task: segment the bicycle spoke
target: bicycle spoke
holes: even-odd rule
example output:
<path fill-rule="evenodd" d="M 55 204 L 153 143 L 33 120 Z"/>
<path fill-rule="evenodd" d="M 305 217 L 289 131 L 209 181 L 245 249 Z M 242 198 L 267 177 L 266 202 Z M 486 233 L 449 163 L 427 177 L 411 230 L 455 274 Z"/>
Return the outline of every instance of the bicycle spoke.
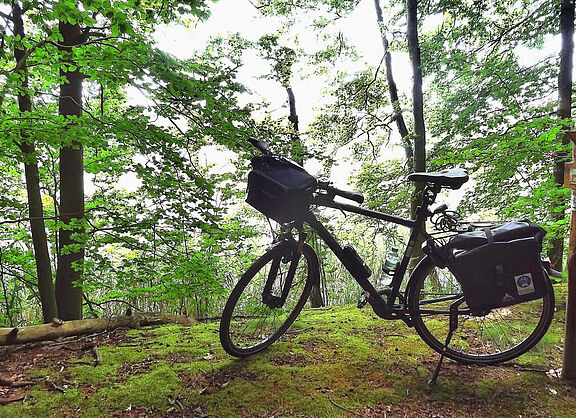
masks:
<path fill-rule="evenodd" d="M 515 338 L 512 334 L 512 338 L 508 338 L 508 332 L 509 332 L 514 335 L 514 328 L 510 325 L 508 321 L 501 312 L 497 311 L 496 314 L 501 320 L 503 323 L 504 321 L 504 326 L 499 326 L 499 328 L 503 337 L 507 340 L 509 344 L 511 344 L 517 340 L 521 335 L 518 331 L 518 334 L 517 332 Z"/>
<path fill-rule="evenodd" d="M 255 263 L 241 279 L 234 290 L 225 308 L 220 330 L 220 339 L 227 352 L 240 357 L 260 351 L 281 336 L 294 320 L 307 301 L 311 286 L 307 279 L 311 260 L 317 267 L 317 259 L 315 254 L 309 246 L 305 246 L 305 250 L 299 260 L 293 279 L 288 287 L 287 273 L 291 264 L 281 262 L 288 255 L 281 251 L 282 246 L 272 250 Z M 285 301 L 279 304 L 284 295 Z M 315 266 L 313 271 L 318 271 Z"/>
<path fill-rule="evenodd" d="M 482 333 L 480 333 L 480 338 L 485 348 L 490 348 L 490 346 L 489 345 L 491 341 L 498 349 L 501 353 L 502 349 L 500 345 L 498 338 L 495 338 L 493 334 L 490 331 L 489 327 L 487 326 L 484 318 L 482 318 L 478 321 L 482 324 L 482 329 L 486 331 L 487 334 L 488 332 L 489 338 L 487 339 L 482 338 Z M 492 328 L 496 331 L 497 331 L 495 326 L 493 322 L 490 323 L 490 324 Z"/>
<path fill-rule="evenodd" d="M 516 357 L 529 349 L 542 337 L 552 318 L 553 312 L 553 294 L 540 299 L 502 308 L 496 308 L 479 315 L 472 315 L 465 303 L 459 307 L 458 314 L 459 325 L 446 353 L 451 358 L 462 361 L 492 363 L 507 360 Z M 415 328 L 426 342 L 437 351 L 442 351 L 449 326 L 449 309 L 451 302 L 462 295 L 460 285 L 448 270 L 437 269 L 430 261 L 427 271 L 418 278 L 418 285 L 412 288 L 409 302 Z"/>

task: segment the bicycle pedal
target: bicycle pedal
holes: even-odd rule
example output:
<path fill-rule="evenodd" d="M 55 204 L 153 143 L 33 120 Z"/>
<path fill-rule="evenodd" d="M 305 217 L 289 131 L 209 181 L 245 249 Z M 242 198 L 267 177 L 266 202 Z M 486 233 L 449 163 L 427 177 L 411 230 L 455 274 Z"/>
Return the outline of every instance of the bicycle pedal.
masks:
<path fill-rule="evenodd" d="M 411 328 L 413 327 L 413 323 L 410 317 L 405 315 L 400 318 L 407 326 Z"/>
<path fill-rule="evenodd" d="M 357 304 L 357 308 L 362 309 L 368 302 L 368 300 L 366 296 L 366 291 L 362 292 L 361 296 L 358 301 Z"/>

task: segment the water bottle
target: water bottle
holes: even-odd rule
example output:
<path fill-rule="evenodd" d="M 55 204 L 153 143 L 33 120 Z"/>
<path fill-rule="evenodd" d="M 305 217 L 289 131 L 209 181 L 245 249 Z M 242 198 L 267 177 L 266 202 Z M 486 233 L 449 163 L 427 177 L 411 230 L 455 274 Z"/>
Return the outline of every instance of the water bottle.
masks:
<path fill-rule="evenodd" d="M 398 247 L 394 246 L 393 245 L 386 255 L 385 262 L 383 267 L 383 271 L 387 274 L 389 275 L 393 275 L 399 261 L 399 251 Z"/>

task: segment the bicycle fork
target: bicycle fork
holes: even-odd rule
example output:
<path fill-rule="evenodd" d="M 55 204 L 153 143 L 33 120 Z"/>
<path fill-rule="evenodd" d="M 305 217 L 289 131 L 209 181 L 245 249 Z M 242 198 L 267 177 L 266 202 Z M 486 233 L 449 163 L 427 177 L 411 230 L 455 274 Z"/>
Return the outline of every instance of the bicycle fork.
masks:
<path fill-rule="evenodd" d="M 291 252 L 290 265 L 283 285 L 282 286 L 282 292 L 280 296 L 277 296 L 272 293 L 272 288 L 276 279 L 278 278 L 278 273 L 280 266 L 280 264 L 286 260 L 286 255 L 281 254 L 273 260 L 262 294 L 262 302 L 270 308 L 281 308 L 285 303 L 292 285 L 296 270 L 299 263 L 303 248 L 307 235 L 305 231 L 301 230 L 299 233 L 299 240 L 295 249 Z"/>

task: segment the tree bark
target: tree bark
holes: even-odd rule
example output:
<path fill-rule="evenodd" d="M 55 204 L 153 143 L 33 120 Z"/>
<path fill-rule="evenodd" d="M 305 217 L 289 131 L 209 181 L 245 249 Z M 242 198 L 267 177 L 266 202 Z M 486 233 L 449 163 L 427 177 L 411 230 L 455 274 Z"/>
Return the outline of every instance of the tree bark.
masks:
<path fill-rule="evenodd" d="M 407 0 L 407 45 L 413 73 L 412 87 L 413 103 L 414 135 L 413 141 L 414 147 L 414 172 L 426 172 L 426 132 L 424 116 L 424 110 L 423 83 L 421 67 L 421 58 L 418 34 L 418 19 L 417 0 Z M 424 183 L 417 182 L 411 199 L 411 218 L 416 220 L 416 210 L 422 203 L 422 194 L 425 186 Z M 421 249 L 424 237 L 421 233 L 417 238 L 409 267 L 411 272 L 424 255 Z"/>
<path fill-rule="evenodd" d="M 559 95 L 559 105 L 557 113 L 560 119 L 569 119 L 571 116 L 571 109 L 572 99 L 571 95 L 572 85 L 573 51 L 574 11 L 574 5 L 573 1 L 562 0 L 560 16 L 560 29 L 562 41 L 560 56 L 560 64 L 558 81 Z M 561 271 L 563 267 L 564 237 L 558 237 L 550 240 L 550 247 L 548 251 L 548 255 L 554 267 Z M 564 164 L 568 160 L 568 156 L 564 153 L 559 152 L 554 156 L 553 171 L 554 180 L 558 188 L 562 188 L 564 183 Z M 551 219 L 556 222 L 564 219 L 565 213 L 554 211 L 558 206 L 564 206 L 567 201 L 558 201 L 552 204 Z M 565 146 L 571 142 L 566 135 L 561 135 L 561 144 Z M 564 126 L 566 131 L 571 129 L 571 126 Z"/>
<path fill-rule="evenodd" d="M 291 123 L 296 134 L 292 138 L 292 142 L 299 142 L 299 135 L 298 137 L 299 129 L 299 120 L 296 109 L 295 97 L 293 91 L 291 87 L 286 87 L 287 92 L 289 105 L 289 115 L 288 119 Z"/>
<path fill-rule="evenodd" d="M 288 119 L 292 125 L 294 133 L 292 134 L 291 141 L 301 150 L 301 146 L 299 134 L 299 120 L 296 109 L 295 96 L 291 87 L 286 87 L 288 97 L 289 111 L 289 115 Z M 324 306 L 324 302 L 322 296 L 320 286 L 314 285 L 313 284 L 309 298 L 310 299 L 311 307 L 315 308 Z M 303 165 L 304 161 L 302 153 L 299 155 L 295 155 L 295 160 L 298 164 Z"/>
<path fill-rule="evenodd" d="M 392 69 L 391 54 L 389 50 L 389 43 L 385 33 L 383 31 L 383 17 L 380 4 L 380 0 L 374 0 L 374 3 L 376 11 L 377 21 L 379 25 L 381 34 L 381 39 L 384 51 L 384 59 L 387 82 L 391 103 L 394 112 L 393 116 L 399 133 L 402 139 L 402 143 L 404 148 L 407 164 L 407 168 L 409 172 L 414 172 L 414 162 L 413 147 L 407 127 L 402 113 L 396 84 L 393 75 Z"/>
<path fill-rule="evenodd" d="M 293 154 L 294 159 L 298 164 L 303 165 L 304 159 L 301 150 L 301 143 L 299 135 L 299 120 L 296 109 L 295 97 L 293 91 L 291 87 L 286 87 L 287 95 L 288 95 L 289 113 L 288 119 L 292 126 L 294 131 L 291 135 L 291 142 L 295 145 L 298 150 L 300 150 L 299 154 Z"/>
<path fill-rule="evenodd" d="M 562 374 L 562 378 L 569 380 L 576 380 L 576 211 L 572 209 L 571 216 L 569 249 L 568 254 L 568 290 L 566 312 L 564 351 Z M 574 44 L 573 38 L 574 34 L 574 21 L 575 11 L 574 0 L 562 0 L 560 16 L 560 29 L 562 40 L 562 44 L 560 56 L 559 87 L 559 106 L 558 113 L 561 118 L 566 119 L 571 117 L 572 93 L 572 79 Z M 573 146 L 572 155 L 576 161 L 576 151 Z M 566 134 L 563 139 L 563 143 L 569 141 Z M 572 199 L 576 199 L 576 194 L 572 190 Z"/>
<path fill-rule="evenodd" d="M 84 244 L 73 236 L 84 232 L 84 227 L 76 226 L 72 228 L 64 227 L 59 230 L 59 244 L 58 265 L 56 277 L 56 297 L 60 318 L 64 320 L 78 319 L 82 318 L 82 263 L 84 259 Z M 65 225 L 69 225 L 73 219 L 82 220 L 84 216 L 83 147 L 81 142 L 75 140 L 69 145 L 64 145 L 60 151 L 60 165 L 59 169 L 60 181 L 60 221 Z M 60 74 L 66 78 L 66 82 L 60 86 L 59 113 L 64 116 L 82 116 L 82 84 L 83 76 L 79 70 L 67 71 L 63 69 Z M 61 50 L 65 52 L 72 52 L 72 47 L 83 43 L 83 37 L 78 24 L 72 24 L 65 22 L 59 22 L 59 31 L 63 38 Z"/>
<path fill-rule="evenodd" d="M 413 106 L 414 128 L 414 172 L 422 172 L 426 171 L 426 152 L 425 147 L 426 143 L 424 114 L 423 105 L 424 102 L 422 84 L 421 58 L 418 35 L 417 6 L 417 0 L 407 0 L 407 42 L 413 75 Z M 421 183 L 416 183 L 415 191 L 411 201 L 411 215 L 414 220 L 417 206 L 421 203 L 421 196 L 424 185 Z"/>
<path fill-rule="evenodd" d="M 35 259 L 41 307 L 43 314 L 43 320 L 46 324 L 58 316 L 47 237 L 45 227 L 43 205 L 40 186 L 40 180 L 35 147 L 27 132 L 21 131 L 22 141 L 17 144 L 23 155 L 24 159 L 25 177 L 31 230 Z M 32 101 L 28 89 L 28 81 L 25 51 L 16 47 L 13 54 L 17 64 L 24 60 L 17 71 L 22 75 L 22 82 L 18 95 L 19 112 L 24 113 L 32 111 Z M 22 18 L 22 10 L 18 2 L 14 2 L 12 8 L 12 15 L 14 26 L 14 33 L 24 39 L 25 35 L 24 24 Z"/>

